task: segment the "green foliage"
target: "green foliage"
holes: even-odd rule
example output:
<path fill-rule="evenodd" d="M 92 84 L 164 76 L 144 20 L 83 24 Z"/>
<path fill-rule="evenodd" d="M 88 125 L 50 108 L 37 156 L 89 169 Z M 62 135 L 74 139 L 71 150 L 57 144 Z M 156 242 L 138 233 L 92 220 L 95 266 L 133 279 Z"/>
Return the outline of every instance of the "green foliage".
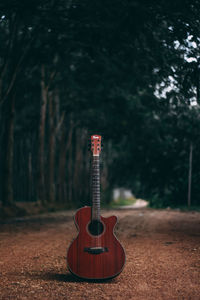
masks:
<path fill-rule="evenodd" d="M 0 47 L 0 106 L 1 144 L 5 145 L 8 138 L 8 132 L 5 125 L 10 118 L 11 112 L 10 99 L 15 95 L 15 110 L 13 162 L 13 183 L 15 200 L 37 200 L 38 150 L 41 106 L 43 102 L 41 94 L 41 67 L 45 68 L 44 82 L 48 98 L 45 125 L 44 147 L 45 157 L 44 162 L 46 179 L 49 172 L 49 141 L 55 132 L 55 154 L 54 187 L 57 201 L 61 198 L 71 206 L 76 205 L 89 204 L 88 184 L 89 170 L 88 162 L 89 158 L 86 154 L 87 135 L 97 132 L 102 134 L 105 138 L 102 192 L 104 204 L 110 202 L 112 189 L 117 186 L 123 186 L 132 189 L 133 193 L 142 198 L 151 199 L 150 204 L 156 206 L 181 205 L 187 203 L 188 170 L 189 148 L 192 142 L 194 147 L 192 185 L 192 203 L 199 204 L 200 158 L 199 154 L 200 142 L 199 134 L 200 114 L 199 106 L 191 106 L 192 99 L 200 102 L 199 77 L 199 17 L 200 5 L 198 1 L 138 1 L 70 1 L 63 0 L 55 1 L 8 1 L 2 0 L 0 6 L 1 10 L 0 23 L 1 42 Z M 7 151 L 5 147 L 0 154 L 0 162 L 6 164 L 5 156 Z M 53 118 L 50 114 L 49 107 L 51 99 L 53 103 Z M 164 90 L 171 84 L 170 78 L 173 78 L 173 89 Z M 5 174 L 1 170 L 2 186 Z M 58 196 L 60 188 L 63 192 L 62 197 Z M 155 91 L 162 96 L 155 97 Z M 186 59 L 193 57 L 192 62 Z M 50 188 L 45 181 L 46 189 Z M 21 185 L 26 188 L 19 189 Z M 50 128 L 51 119 L 53 123 Z"/>
<path fill-rule="evenodd" d="M 154 194 L 149 200 L 148 198 L 149 202 L 149 206 L 153 208 L 164 208 L 169 207 L 172 203 L 170 201 L 170 197 L 167 195 L 162 196 L 162 199 L 161 196 L 160 198 L 158 194 Z"/>

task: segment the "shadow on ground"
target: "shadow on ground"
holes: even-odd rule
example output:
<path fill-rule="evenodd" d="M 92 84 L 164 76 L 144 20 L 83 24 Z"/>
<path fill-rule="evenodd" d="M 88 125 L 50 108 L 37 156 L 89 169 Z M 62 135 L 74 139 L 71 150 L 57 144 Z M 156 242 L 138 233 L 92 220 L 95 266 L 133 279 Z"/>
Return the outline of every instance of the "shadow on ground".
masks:
<path fill-rule="evenodd" d="M 69 282 L 73 283 L 82 282 L 101 283 L 111 283 L 113 284 L 118 282 L 115 279 L 115 278 L 107 280 L 88 280 L 80 278 L 77 277 L 70 273 L 63 274 L 57 273 L 43 273 L 41 274 L 28 274 L 28 278 L 29 277 L 34 280 L 34 279 L 38 280 L 50 281 L 65 282 Z"/>

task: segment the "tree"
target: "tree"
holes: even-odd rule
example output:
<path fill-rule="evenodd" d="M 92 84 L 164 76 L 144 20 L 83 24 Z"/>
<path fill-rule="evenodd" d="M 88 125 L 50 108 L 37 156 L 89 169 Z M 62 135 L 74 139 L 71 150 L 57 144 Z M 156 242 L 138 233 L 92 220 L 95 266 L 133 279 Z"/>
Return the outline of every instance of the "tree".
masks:
<path fill-rule="evenodd" d="M 104 154 L 103 179 L 103 190 L 108 197 L 104 197 L 109 203 L 112 187 L 119 185 L 130 187 L 139 195 L 153 199 L 158 198 L 165 205 L 177 202 L 175 198 L 182 199 L 185 194 L 189 144 L 194 140 L 194 162 L 198 162 L 199 158 L 195 150 L 199 143 L 197 134 L 198 130 L 199 111 L 192 108 L 189 103 L 193 96 L 199 97 L 198 51 L 188 43 L 188 39 L 198 45 L 199 26 L 199 3 L 195 1 L 173 1 L 155 3 L 154 1 L 113 1 L 109 2 L 90 1 L 74 2 L 62 0 L 56 1 L 36 0 L 26 4 L 19 1 L 1 2 L 2 12 L 0 26 L 2 41 L 0 48 L 0 99 L 3 103 L 1 111 L 1 128 L 6 128 L 1 133 L 1 140 L 6 146 L 2 152 L 0 160 L 6 165 L 1 176 L 7 183 L 2 185 L 4 190 L 2 197 L 4 204 L 12 201 L 11 179 L 13 175 L 14 199 L 21 199 L 18 187 L 22 181 L 25 187 L 28 178 L 34 182 L 27 185 L 38 192 L 32 192 L 32 200 L 38 199 L 45 205 L 54 205 L 55 199 L 68 205 L 80 205 L 80 199 L 87 203 L 89 191 L 83 186 L 87 184 L 89 167 L 87 162 L 85 137 L 88 133 L 101 132 L 105 137 L 105 143 L 109 145 Z M 195 163 L 193 170 L 193 184 L 198 181 L 200 172 Z M 16 161 L 23 162 L 23 170 L 18 177 Z M 190 51 L 197 61 L 189 62 L 185 59 Z M 161 96 L 159 100 L 155 95 L 160 88 Z M 174 85 L 172 91 L 167 90 L 172 81 Z M 29 196 L 30 192 L 24 192 L 24 200 Z M 198 189 L 193 187 L 194 195 L 198 195 Z M 7 191 L 10 191 L 10 200 L 6 199 Z M 82 175 L 86 174 L 83 184 Z M 192 122 L 194 129 L 188 126 Z"/>

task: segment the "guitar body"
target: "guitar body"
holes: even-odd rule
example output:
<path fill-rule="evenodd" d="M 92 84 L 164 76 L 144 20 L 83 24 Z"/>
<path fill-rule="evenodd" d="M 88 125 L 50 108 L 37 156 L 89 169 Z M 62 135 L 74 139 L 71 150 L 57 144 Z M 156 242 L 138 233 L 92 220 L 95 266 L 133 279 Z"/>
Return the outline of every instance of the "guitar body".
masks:
<path fill-rule="evenodd" d="M 77 237 L 71 244 L 68 250 L 67 255 L 67 261 L 69 270 L 75 275 L 81 278 L 94 280 L 99 279 L 108 279 L 116 276 L 122 271 L 125 261 L 125 253 L 123 248 L 120 243 L 116 238 L 113 231 L 117 220 L 116 216 L 107 217 L 109 218 L 100 217 L 100 227 L 99 231 L 95 232 L 95 227 L 93 232 L 91 225 L 91 207 L 83 207 L 76 212 L 75 219 L 75 223 L 79 230 L 79 233 Z"/>

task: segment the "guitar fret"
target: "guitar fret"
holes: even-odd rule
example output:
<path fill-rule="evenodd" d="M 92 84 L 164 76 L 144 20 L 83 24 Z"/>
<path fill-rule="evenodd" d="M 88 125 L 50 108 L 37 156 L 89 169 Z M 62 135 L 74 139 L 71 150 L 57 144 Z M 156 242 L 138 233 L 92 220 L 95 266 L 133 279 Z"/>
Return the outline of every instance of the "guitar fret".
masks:
<path fill-rule="evenodd" d="M 92 218 L 95 219 L 100 219 L 100 172 L 99 161 L 99 157 L 97 156 L 93 156 L 92 167 Z"/>

